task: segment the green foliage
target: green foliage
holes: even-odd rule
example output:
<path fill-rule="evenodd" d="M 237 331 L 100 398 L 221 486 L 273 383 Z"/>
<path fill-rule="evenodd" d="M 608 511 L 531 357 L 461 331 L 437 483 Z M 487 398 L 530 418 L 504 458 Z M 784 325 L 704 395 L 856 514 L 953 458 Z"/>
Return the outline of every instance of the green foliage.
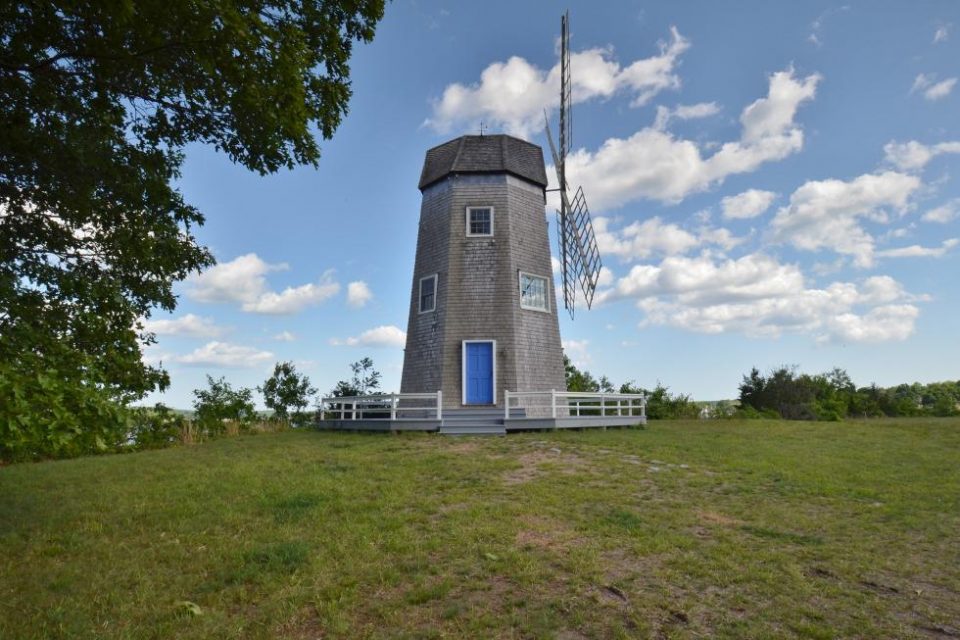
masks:
<path fill-rule="evenodd" d="M 0 361 L 19 365 L 5 367 L 0 399 L 6 418 L 3 451 L 26 455 L 69 455 L 108 448 L 121 420 L 119 405 L 168 385 L 166 373 L 141 361 L 141 346 L 154 340 L 139 322 L 155 309 L 174 310 L 173 283 L 213 263 L 212 255 L 192 235 L 204 218 L 172 185 L 179 177 L 186 145 L 209 143 L 234 161 L 262 174 L 301 164 L 316 164 L 321 154 L 313 132 L 330 139 L 346 111 L 350 93 L 348 64 L 354 40 L 370 41 L 385 6 L 382 0 L 289 3 L 281 0 L 205 2 L 181 0 L 122 2 L 53 2 L 4 3 L 0 10 L 0 235 Z"/>
<path fill-rule="evenodd" d="M 565 379 L 567 391 L 589 393 L 600 391 L 600 383 L 593 378 L 589 371 L 581 371 L 574 365 L 565 353 L 563 358 L 565 373 Z M 603 376 L 602 380 L 605 381 L 612 388 L 607 379 Z"/>
<path fill-rule="evenodd" d="M 353 375 L 350 380 L 340 380 L 331 392 L 334 397 L 348 397 L 370 395 L 375 395 L 380 387 L 381 373 L 375 370 L 372 358 L 366 357 L 359 361 L 352 363 L 350 367 Z"/>
<path fill-rule="evenodd" d="M 126 412 L 114 388 L 101 382 L 103 375 L 94 362 L 82 358 L 89 366 L 84 370 L 80 368 L 57 367 L 57 362 L 47 362 L 39 354 L 29 353 L 18 361 L 0 359 L 0 461 L 12 461 L 70 457 L 89 452 L 99 452 L 115 449 L 124 441 L 126 426 Z"/>
<path fill-rule="evenodd" d="M 233 389 L 223 376 L 217 380 L 207 375 L 208 389 L 199 389 L 192 391 L 195 397 L 194 406 L 196 423 L 208 434 L 216 435 L 224 432 L 228 422 L 236 425 L 241 429 L 248 428 L 256 416 L 255 409 L 252 399 L 252 390 L 247 388 Z"/>
<path fill-rule="evenodd" d="M 130 423 L 128 435 L 129 444 L 138 449 L 150 449 L 167 447 L 180 441 L 187 423 L 187 418 L 158 402 L 154 407 L 137 407 L 130 410 Z"/>
<path fill-rule="evenodd" d="M 838 421 L 850 417 L 872 417 L 947 416 L 960 415 L 960 382 L 943 382 L 927 384 L 904 384 L 885 389 L 875 386 L 857 388 L 844 370 L 837 368 L 820 375 L 798 374 L 795 367 L 782 366 L 764 376 L 754 367 L 749 374 L 744 376 L 740 386 L 741 417 L 781 417 L 787 419 L 800 419 Z"/>
<path fill-rule="evenodd" d="M 309 379 L 306 375 L 297 372 L 292 362 L 280 362 L 275 365 L 273 373 L 258 390 L 263 395 L 266 406 L 274 411 L 277 418 L 283 421 L 291 420 L 290 408 L 294 409 L 292 416 L 294 424 L 301 424 L 304 418 L 303 409 L 308 406 L 311 398 L 317 393 L 317 389 L 311 386 Z"/>
<path fill-rule="evenodd" d="M 637 386 L 631 381 L 621 385 L 619 392 L 627 394 L 646 394 L 646 416 L 651 419 L 694 419 L 700 416 L 700 407 L 692 401 L 689 395 L 681 394 L 674 395 L 669 392 L 669 388 L 664 386 L 659 381 L 653 390 L 648 390 Z"/>

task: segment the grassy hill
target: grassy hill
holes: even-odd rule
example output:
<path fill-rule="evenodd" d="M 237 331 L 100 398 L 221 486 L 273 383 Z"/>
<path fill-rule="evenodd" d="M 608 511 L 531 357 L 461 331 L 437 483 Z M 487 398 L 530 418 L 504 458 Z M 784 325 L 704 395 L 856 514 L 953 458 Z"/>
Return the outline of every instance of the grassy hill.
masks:
<path fill-rule="evenodd" d="M 0 638 L 410 638 L 831 637 L 950 638 L 960 631 L 960 419 L 927 419 L 844 423 L 720 422 L 653 423 L 645 430 L 521 434 L 497 439 L 457 439 L 425 435 L 390 436 L 296 432 L 225 439 L 192 447 L 0 468 Z"/>

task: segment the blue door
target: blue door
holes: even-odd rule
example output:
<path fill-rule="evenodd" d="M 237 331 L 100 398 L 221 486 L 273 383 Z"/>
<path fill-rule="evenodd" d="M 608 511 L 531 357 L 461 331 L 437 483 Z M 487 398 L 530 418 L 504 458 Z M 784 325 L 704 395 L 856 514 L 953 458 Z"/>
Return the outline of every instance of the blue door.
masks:
<path fill-rule="evenodd" d="M 465 346 L 465 381 L 466 393 L 465 404 L 493 404 L 494 400 L 493 375 L 493 342 L 468 342 Z"/>

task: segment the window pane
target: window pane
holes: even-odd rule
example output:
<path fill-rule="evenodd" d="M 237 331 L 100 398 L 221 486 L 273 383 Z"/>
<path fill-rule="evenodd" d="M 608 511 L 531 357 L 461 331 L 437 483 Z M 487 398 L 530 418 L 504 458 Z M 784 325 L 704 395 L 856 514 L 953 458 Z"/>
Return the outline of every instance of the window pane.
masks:
<path fill-rule="evenodd" d="M 435 309 L 436 276 L 423 279 L 420 283 L 419 308 L 420 312 L 427 312 Z"/>
<path fill-rule="evenodd" d="M 492 235 L 492 217 L 490 208 L 471 208 L 469 211 L 469 233 L 472 235 Z"/>
<path fill-rule="evenodd" d="M 545 278 L 525 274 L 521 274 L 520 285 L 521 283 L 521 307 L 543 310 L 548 310 L 547 301 L 547 283 Z"/>

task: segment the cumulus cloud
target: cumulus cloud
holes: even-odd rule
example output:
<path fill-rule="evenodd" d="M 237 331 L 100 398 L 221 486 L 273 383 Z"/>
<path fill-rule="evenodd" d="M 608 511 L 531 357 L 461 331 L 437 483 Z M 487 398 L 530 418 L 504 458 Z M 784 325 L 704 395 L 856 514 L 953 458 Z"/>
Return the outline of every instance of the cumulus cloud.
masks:
<path fill-rule="evenodd" d="M 884 145 L 885 158 L 886 162 L 904 171 L 914 171 L 921 170 L 935 157 L 942 154 L 955 153 L 960 153 L 960 141 L 954 141 L 944 142 L 932 145 L 926 145 L 914 140 L 903 143 L 892 141 Z"/>
<path fill-rule="evenodd" d="M 296 340 L 296 335 L 288 331 L 283 331 L 273 336 L 273 340 L 284 342 L 292 342 Z"/>
<path fill-rule="evenodd" d="M 594 209 L 612 208 L 640 198 L 648 198 L 670 203 L 679 202 L 689 194 L 706 190 L 731 175 L 750 172 L 765 163 L 782 159 L 800 150 L 803 145 L 803 131 L 794 121 L 797 110 L 801 104 L 814 98 L 820 75 L 813 74 L 801 79 L 795 77 L 792 69 L 775 73 L 770 77 L 767 96 L 755 101 L 744 109 L 740 118 L 742 129 L 740 140 L 723 144 L 710 156 L 704 157 L 699 146 L 693 141 L 675 137 L 669 132 L 652 127 L 644 128 L 626 139 L 610 138 L 594 153 L 580 148 L 567 157 L 567 170 L 572 182 L 586 185 L 591 205 Z"/>
<path fill-rule="evenodd" d="M 945 224 L 960 216 L 960 198 L 949 201 L 945 204 L 930 210 L 923 215 L 921 219 L 927 222 Z"/>
<path fill-rule="evenodd" d="M 620 229 L 612 228 L 610 218 L 599 216 L 593 220 L 594 230 L 601 255 L 613 255 L 624 261 L 633 261 L 657 255 L 667 256 L 686 253 L 694 248 L 706 245 L 716 245 L 724 249 L 730 249 L 741 241 L 732 235 L 727 229 L 702 226 L 695 232 L 688 231 L 673 223 L 666 223 L 658 216 L 641 221 L 635 221 Z"/>
<path fill-rule="evenodd" d="M 920 179 L 914 176 L 890 171 L 880 174 L 866 174 L 847 182 L 834 179 L 806 182 L 791 195 L 789 204 L 778 211 L 770 225 L 774 240 L 791 244 L 797 248 L 810 251 L 828 249 L 853 258 L 855 265 L 867 268 L 874 263 L 875 241 L 859 222 L 864 218 L 882 222 L 886 219 L 885 209 L 904 210 L 908 199 L 921 185 Z"/>
<path fill-rule="evenodd" d="M 398 327 L 391 325 L 386 325 L 373 328 L 363 332 L 359 336 L 349 337 L 344 340 L 334 338 L 330 340 L 330 344 L 334 346 L 388 347 L 393 348 L 404 348 L 406 340 L 406 333 Z"/>
<path fill-rule="evenodd" d="M 823 288 L 809 286 L 797 265 L 783 264 L 765 254 L 751 254 L 735 259 L 721 258 L 706 252 L 697 257 L 668 256 L 659 264 L 637 265 L 612 287 L 599 293 L 605 300 L 632 299 L 646 316 L 641 325 L 665 325 L 701 333 L 741 333 L 753 337 L 776 337 L 786 333 L 804 333 L 812 335 L 817 341 L 879 341 L 903 339 L 912 333 L 919 310 L 910 303 L 923 298 L 909 295 L 898 282 L 889 276 L 874 276 L 859 283 L 835 282 Z"/>
<path fill-rule="evenodd" d="M 374 297 L 367 283 L 363 281 L 355 281 L 349 283 L 347 289 L 347 302 L 349 306 L 356 308 L 361 308 Z"/>
<path fill-rule="evenodd" d="M 759 216 L 766 212 L 778 195 L 774 192 L 755 189 L 751 189 L 737 195 L 725 197 L 721 200 L 721 207 L 723 211 L 723 217 L 729 219 L 747 219 Z"/>
<path fill-rule="evenodd" d="M 880 257 L 892 258 L 911 257 L 942 257 L 960 242 L 960 239 L 952 238 L 944 241 L 939 247 L 924 247 L 920 245 L 915 245 L 878 251 L 876 255 Z"/>
<path fill-rule="evenodd" d="M 515 55 L 506 61 L 490 64 L 481 74 L 479 82 L 469 85 L 455 83 L 447 86 L 439 99 L 434 102 L 431 116 L 424 123 L 442 134 L 467 123 L 472 127 L 480 119 L 520 137 L 529 137 L 532 132 L 543 128 L 543 111 L 556 109 L 560 87 L 560 64 L 546 71 Z M 680 80 L 675 71 L 680 55 L 691 46 L 675 28 L 671 28 L 671 41 L 661 44 L 658 55 L 622 66 L 614 59 L 612 48 L 595 48 L 571 54 L 572 102 L 579 103 L 598 98 L 608 98 L 619 93 L 630 93 L 633 106 L 644 105 L 663 90 L 679 88 Z"/>
<path fill-rule="evenodd" d="M 958 77 L 952 77 L 936 82 L 936 74 L 929 75 L 921 73 L 917 75 L 911 88 L 910 93 L 921 92 L 926 100 L 931 101 L 935 101 L 943 98 L 949 95 L 958 81 Z"/>
<path fill-rule="evenodd" d="M 144 321 L 144 330 L 159 335 L 169 335 L 193 337 L 217 337 L 223 333 L 223 329 L 215 324 L 212 319 L 198 316 L 191 313 L 178 318 L 162 319 L 149 319 Z"/>
<path fill-rule="evenodd" d="M 568 339 L 562 341 L 562 346 L 564 353 L 576 367 L 583 369 L 589 366 L 592 360 L 589 350 L 589 340 L 582 340 Z"/>
<path fill-rule="evenodd" d="M 223 367 L 228 368 L 249 368 L 257 366 L 271 360 L 274 356 L 272 352 L 259 350 L 251 347 L 216 341 L 212 341 L 188 354 L 174 357 L 175 361 L 186 365 Z"/>
<path fill-rule="evenodd" d="M 338 293 L 341 287 L 334 279 L 332 270 L 326 271 L 317 282 L 294 287 L 289 287 L 280 292 L 270 290 L 265 274 L 290 268 L 286 263 L 268 264 L 253 252 L 239 257 L 229 262 L 218 264 L 204 272 L 189 279 L 188 296 L 198 301 L 220 303 L 227 302 L 240 304 L 244 311 L 266 314 L 290 314 L 298 312 L 309 306 L 318 304 Z"/>
<path fill-rule="evenodd" d="M 947 41 L 949 36 L 949 25 L 941 25 L 936 28 L 933 39 L 933 44 L 936 44 Z"/>
<path fill-rule="evenodd" d="M 690 105 L 679 105 L 673 109 L 663 106 L 658 106 L 654 126 L 655 129 L 661 130 L 665 129 L 671 120 L 688 120 L 708 117 L 719 113 L 719 106 L 713 102 Z"/>

